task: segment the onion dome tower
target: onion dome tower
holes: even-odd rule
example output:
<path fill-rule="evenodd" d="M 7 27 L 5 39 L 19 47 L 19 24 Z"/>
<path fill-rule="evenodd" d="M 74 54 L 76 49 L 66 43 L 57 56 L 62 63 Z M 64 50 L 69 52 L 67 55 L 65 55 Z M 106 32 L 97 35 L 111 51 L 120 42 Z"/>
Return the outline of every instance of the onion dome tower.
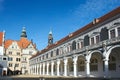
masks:
<path fill-rule="evenodd" d="M 22 32 L 20 37 L 23 38 L 27 38 L 27 36 L 26 32 L 25 27 L 23 27 Z"/>

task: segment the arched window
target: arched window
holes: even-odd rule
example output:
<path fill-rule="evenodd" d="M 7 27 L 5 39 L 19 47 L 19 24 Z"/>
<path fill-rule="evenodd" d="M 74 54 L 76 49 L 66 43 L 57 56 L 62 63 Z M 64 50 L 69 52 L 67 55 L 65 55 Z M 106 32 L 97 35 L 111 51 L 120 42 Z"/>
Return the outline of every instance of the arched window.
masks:
<path fill-rule="evenodd" d="M 72 50 L 75 50 L 76 48 L 76 43 L 77 42 L 73 41 L 72 46 Z"/>
<path fill-rule="evenodd" d="M 116 70 L 116 58 L 114 56 L 110 56 L 109 59 L 109 69 L 110 71 L 115 70 Z"/>
<path fill-rule="evenodd" d="M 96 58 L 92 58 L 90 61 L 90 71 L 98 71 L 98 60 Z"/>

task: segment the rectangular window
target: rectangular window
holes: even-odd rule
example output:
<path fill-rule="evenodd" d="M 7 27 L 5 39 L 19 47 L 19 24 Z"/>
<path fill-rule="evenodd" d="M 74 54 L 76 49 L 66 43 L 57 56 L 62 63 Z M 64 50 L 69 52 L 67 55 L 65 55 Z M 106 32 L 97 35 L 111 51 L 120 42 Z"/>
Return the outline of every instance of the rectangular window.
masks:
<path fill-rule="evenodd" d="M 115 29 L 114 29 L 110 31 L 110 34 L 111 38 L 115 38 Z"/>
<path fill-rule="evenodd" d="M 3 60 L 6 60 L 6 58 L 3 58 Z"/>
<path fill-rule="evenodd" d="M 91 40 L 91 45 L 95 44 L 94 43 L 94 37 L 92 37 Z"/>
<path fill-rule="evenodd" d="M 100 41 L 100 37 L 98 36 L 100 35 L 96 36 L 96 43 L 99 43 Z"/>
<path fill-rule="evenodd" d="M 15 67 L 19 67 L 19 64 L 15 64 Z"/>
<path fill-rule="evenodd" d="M 51 51 L 51 57 L 53 57 L 53 51 Z"/>
<path fill-rule="evenodd" d="M 20 55 L 20 52 L 17 52 L 17 55 Z"/>
<path fill-rule="evenodd" d="M 81 43 L 81 48 L 83 48 L 83 44 L 84 45 L 82 41 Z"/>
<path fill-rule="evenodd" d="M 118 32 L 118 36 L 120 36 L 120 27 L 117 28 Z"/>
<path fill-rule="evenodd" d="M 13 58 L 12 57 L 8 57 L 8 61 L 13 61 Z"/>
<path fill-rule="evenodd" d="M 9 63 L 9 67 L 12 67 L 12 63 Z"/>
<path fill-rule="evenodd" d="M 12 53 L 13 52 L 9 51 L 9 54 L 12 55 Z"/>

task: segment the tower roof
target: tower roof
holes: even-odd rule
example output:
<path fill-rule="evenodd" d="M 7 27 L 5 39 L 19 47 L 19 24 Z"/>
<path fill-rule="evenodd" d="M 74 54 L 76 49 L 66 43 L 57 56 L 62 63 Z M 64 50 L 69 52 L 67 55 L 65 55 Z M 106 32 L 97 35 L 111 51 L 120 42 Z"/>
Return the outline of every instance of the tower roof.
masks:
<path fill-rule="evenodd" d="M 21 35 L 21 37 L 27 38 L 26 30 L 25 27 L 23 27 Z"/>

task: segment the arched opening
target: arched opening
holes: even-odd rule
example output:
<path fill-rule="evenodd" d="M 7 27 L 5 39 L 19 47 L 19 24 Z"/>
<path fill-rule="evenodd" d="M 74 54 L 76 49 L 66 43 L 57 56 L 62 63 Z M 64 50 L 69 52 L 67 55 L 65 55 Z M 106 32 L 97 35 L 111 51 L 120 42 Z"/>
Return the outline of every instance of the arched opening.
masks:
<path fill-rule="evenodd" d="M 116 47 L 116 46 L 115 46 L 111 48 L 112 49 L 110 53 L 108 53 L 109 54 L 109 56 L 108 55 L 109 59 L 108 59 L 109 61 L 108 61 L 108 71 L 110 71 L 108 72 L 108 76 L 110 76 L 110 77 L 119 77 L 119 74 L 120 74 L 120 47 L 119 46 Z M 113 48 L 113 49 L 112 48 Z"/>
<path fill-rule="evenodd" d="M 51 64 L 49 64 L 49 73 L 51 76 Z"/>
<path fill-rule="evenodd" d="M 73 66 L 73 62 L 72 58 L 68 58 L 67 71 L 68 69 L 68 75 L 71 76 L 73 75 L 73 71 L 74 67 Z"/>
<path fill-rule="evenodd" d="M 90 76 L 97 77 L 102 77 L 103 75 L 103 59 L 102 55 L 100 51 L 94 51 L 91 53 L 90 64 Z"/>
<path fill-rule="evenodd" d="M 53 72 L 56 76 L 57 74 L 57 63 L 55 61 L 53 68 Z"/>
<path fill-rule="evenodd" d="M 92 59 L 91 57 L 90 64 L 90 71 L 98 71 L 98 59 L 94 57 Z"/>
<path fill-rule="evenodd" d="M 85 74 L 85 57 L 83 56 L 79 56 L 77 62 L 77 66 L 78 76 L 85 76 L 86 72 Z"/>
<path fill-rule="evenodd" d="M 63 60 L 60 60 L 59 71 L 61 76 L 62 75 L 64 74 L 64 64 Z"/>

